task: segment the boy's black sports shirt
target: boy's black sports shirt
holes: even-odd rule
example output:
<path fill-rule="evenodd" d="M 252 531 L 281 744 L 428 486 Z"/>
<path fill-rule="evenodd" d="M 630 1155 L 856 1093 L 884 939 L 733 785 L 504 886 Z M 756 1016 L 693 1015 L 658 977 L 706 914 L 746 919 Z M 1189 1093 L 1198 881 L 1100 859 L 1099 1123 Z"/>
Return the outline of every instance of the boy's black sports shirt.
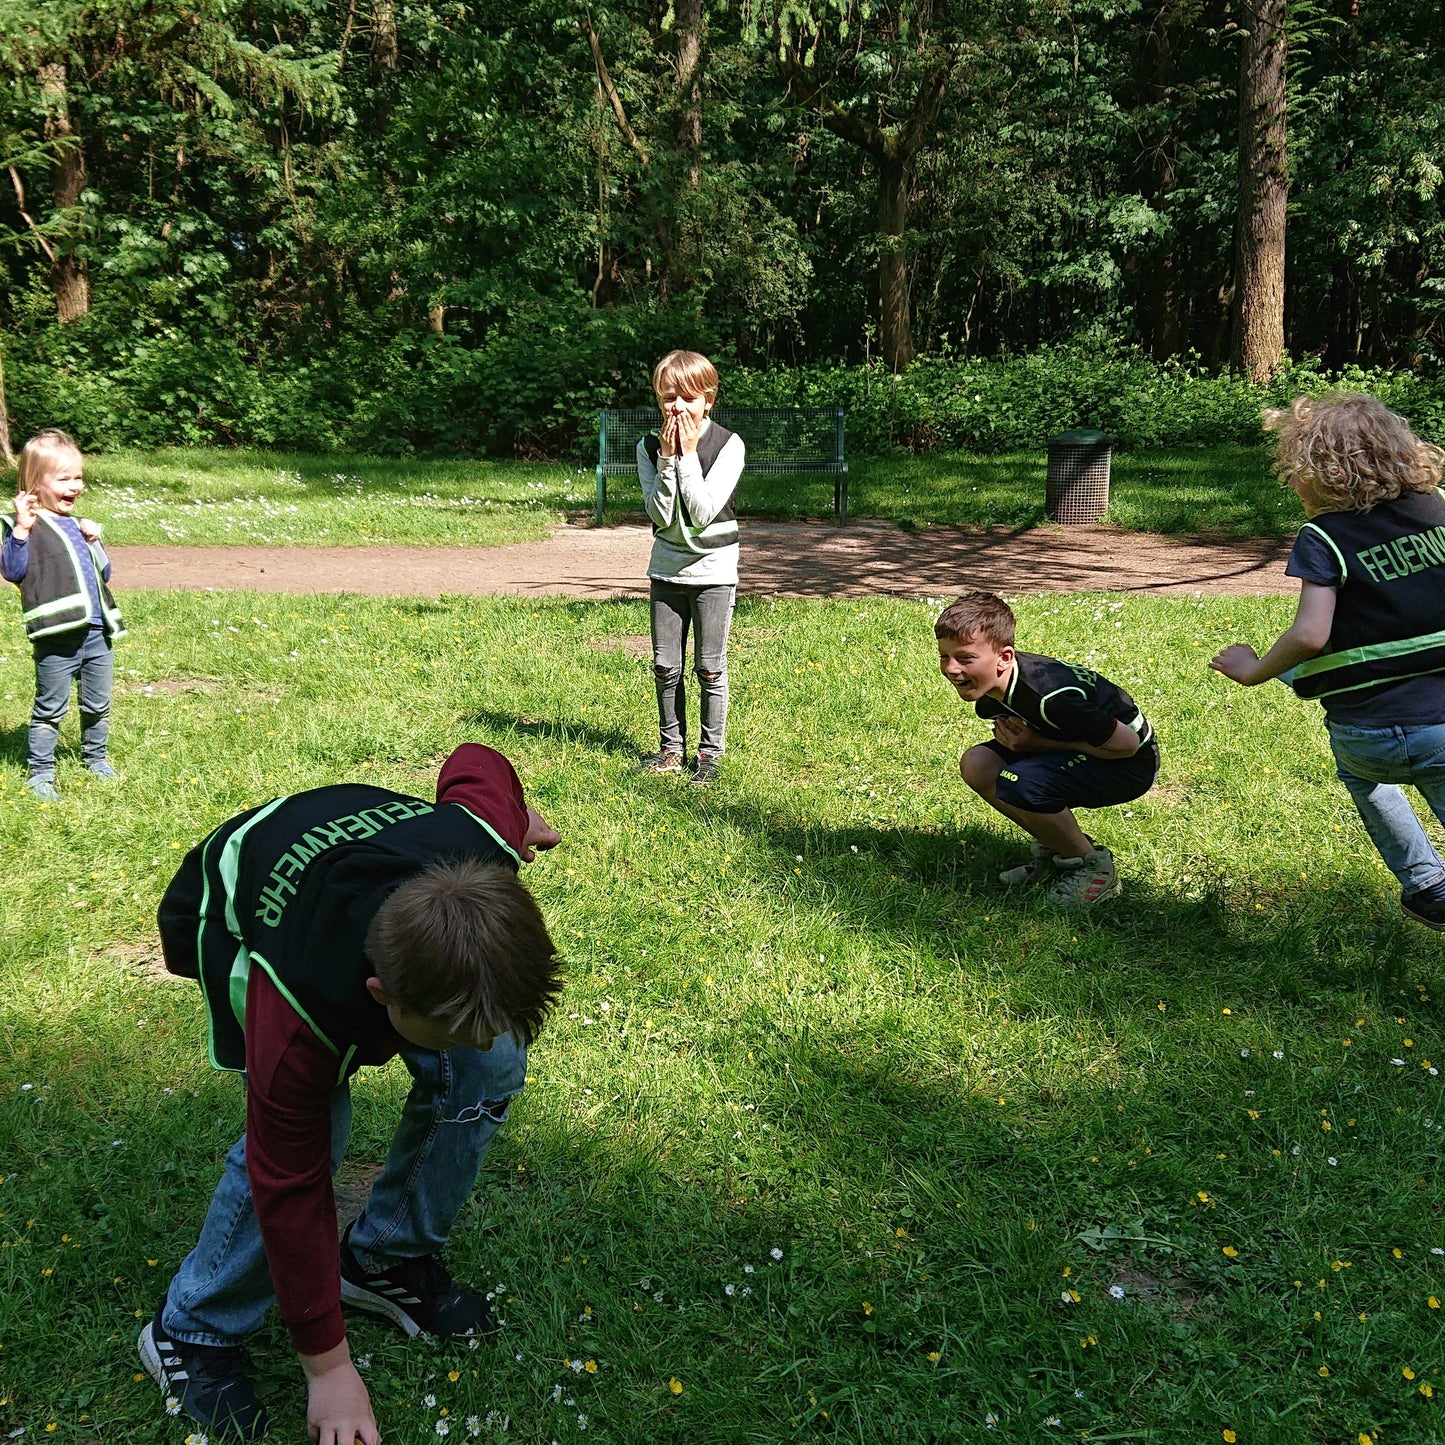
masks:
<path fill-rule="evenodd" d="M 1002 700 L 985 696 L 974 705 L 978 717 L 989 719 L 1006 716 L 1018 717 L 1044 738 L 1059 741 L 1076 741 L 1091 746 L 1102 746 L 1114 732 L 1115 723 L 1122 723 L 1138 734 L 1141 746 L 1153 739 L 1152 727 L 1131 697 L 1121 688 L 1094 670 L 1043 655 L 1016 652 L 1014 669 Z"/>

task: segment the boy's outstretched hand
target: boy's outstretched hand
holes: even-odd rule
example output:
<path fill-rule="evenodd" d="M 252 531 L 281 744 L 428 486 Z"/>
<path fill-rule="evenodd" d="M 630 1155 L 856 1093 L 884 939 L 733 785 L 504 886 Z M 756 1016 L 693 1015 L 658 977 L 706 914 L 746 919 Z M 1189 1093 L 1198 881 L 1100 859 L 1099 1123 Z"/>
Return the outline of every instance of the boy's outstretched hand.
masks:
<path fill-rule="evenodd" d="M 1251 685 L 1258 680 L 1255 675 L 1255 668 L 1259 660 L 1256 651 L 1249 645 L 1240 643 L 1231 645 L 1225 648 L 1210 661 L 1209 667 L 1242 685 Z"/>
<path fill-rule="evenodd" d="M 561 836 L 536 809 L 527 805 L 527 829 L 519 856 L 524 863 L 534 861 L 537 850 L 547 850 L 559 845 Z"/>
<path fill-rule="evenodd" d="M 344 1340 L 324 1354 L 301 1357 L 308 1384 L 307 1428 L 310 1438 L 318 1445 L 352 1445 L 359 1439 L 363 1445 L 380 1445 L 380 1435 L 365 1385 L 350 1358 L 348 1343 Z"/>

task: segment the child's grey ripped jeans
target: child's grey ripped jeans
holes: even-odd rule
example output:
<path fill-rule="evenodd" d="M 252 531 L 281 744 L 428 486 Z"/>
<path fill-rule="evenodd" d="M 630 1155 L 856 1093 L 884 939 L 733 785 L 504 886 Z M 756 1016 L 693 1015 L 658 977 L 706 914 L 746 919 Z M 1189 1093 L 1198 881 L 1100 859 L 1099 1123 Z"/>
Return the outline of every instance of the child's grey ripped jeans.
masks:
<path fill-rule="evenodd" d="M 726 651 L 736 592 L 735 584 L 688 586 L 652 579 L 651 584 L 651 630 L 661 747 L 667 751 L 684 751 L 686 734 L 685 657 L 689 628 L 693 634 L 694 668 L 701 694 L 701 733 L 697 753 L 719 758 L 724 753 L 726 722 L 729 700 Z"/>

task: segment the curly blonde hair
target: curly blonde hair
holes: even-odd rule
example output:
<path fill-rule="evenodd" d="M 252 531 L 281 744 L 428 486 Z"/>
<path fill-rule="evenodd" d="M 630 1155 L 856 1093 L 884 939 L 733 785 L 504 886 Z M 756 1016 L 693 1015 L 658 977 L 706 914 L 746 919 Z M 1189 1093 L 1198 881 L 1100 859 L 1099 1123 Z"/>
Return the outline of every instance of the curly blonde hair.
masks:
<path fill-rule="evenodd" d="M 1325 510 L 1366 512 L 1381 502 L 1394 500 L 1406 492 L 1430 492 L 1441 484 L 1445 450 L 1419 438 L 1404 419 L 1373 396 L 1344 392 L 1315 397 L 1298 396 L 1288 409 L 1266 409 L 1262 426 L 1278 435 L 1275 471 L 1284 485 L 1306 484 Z"/>

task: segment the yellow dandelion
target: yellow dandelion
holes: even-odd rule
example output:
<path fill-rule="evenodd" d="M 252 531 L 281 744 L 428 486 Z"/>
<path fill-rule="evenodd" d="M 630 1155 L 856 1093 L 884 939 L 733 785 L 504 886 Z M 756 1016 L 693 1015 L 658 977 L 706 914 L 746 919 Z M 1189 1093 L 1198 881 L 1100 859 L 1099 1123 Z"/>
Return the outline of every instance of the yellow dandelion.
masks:
<path fill-rule="evenodd" d="M 1435 1295 L 1430 1295 L 1427 1300 L 1428 1307 L 1433 1310 L 1437 1310 L 1441 1307 L 1438 1299 Z"/>
<path fill-rule="evenodd" d="M 1399 1259 L 1403 1258 L 1403 1252 L 1400 1248 L 1396 1247 L 1391 1251 L 1394 1258 Z"/>
<path fill-rule="evenodd" d="M 929 1351 L 926 1357 L 931 1363 L 936 1363 L 941 1359 L 940 1351 Z"/>
<path fill-rule="evenodd" d="M 448 1380 L 453 1383 L 457 1382 L 460 1377 L 460 1372 L 456 1370 L 448 1371 Z"/>
<path fill-rule="evenodd" d="M 584 1368 L 587 1374 L 596 1374 L 598 1367 L 595 1359 L 590 1359 L 585 1362 Z"/>
<path fill-rule="evenodd" d="M 1233 1259 L 1238 1257 L 1238 1251 L 1233 1245 L 1227 1245 L 1223 1247 L 1222 1252 L 1228 1258 Z"/>
<path fill-rule="evenodd" d="M 1318 1368 L 1317 1374 L 1322 1378 L 1329 1378 L 1331 1373 L 1328 1366 L 1323 1365 Z"/>
<path fill-rule="evenodd" d="M 674 1395 L 680 1395 L 683 1391 L 683 1385 L 677 1378 L 671 1377 L 668 1382 L 668 1389 Z"/>
<path fill-rule="evenodd" d="M 1412 1381 L 1416 1378 L 1415 1373 L 1409 1365 L 1402 1367 L 1402 1376 L 1408 1381 Z"/>
<path fill-rule="evenodd" d="M 1357 1445 L 1374 1445 L 1374 1441 L 1372 1436 L 1365 1432 L 1360 1432 L 1357 1436 Z"/>
<path fill-rule="evenodd" d="M 865 1316 L 871 1316 L 874 1311 L 874 1307 L 872 1303 L 865 1300 L 862 1305 Z"/>
<path fill-rule="evenodd" d="M 1425 1398 L 1433 1398 L 1435 1392 L 1432 1385 L 1426 1382 L 1422 1382 L 1419 1386 L 1419 1391 Z"/>
<path fill-rule="evenodd" d="M 1222 1438 L 1226 1443 L 1226 1445 L 1234 1445 L 1238 1438 L 1236 1432 L 1230 1428 L 1224 1428 L 1222 1431 Z"/>

